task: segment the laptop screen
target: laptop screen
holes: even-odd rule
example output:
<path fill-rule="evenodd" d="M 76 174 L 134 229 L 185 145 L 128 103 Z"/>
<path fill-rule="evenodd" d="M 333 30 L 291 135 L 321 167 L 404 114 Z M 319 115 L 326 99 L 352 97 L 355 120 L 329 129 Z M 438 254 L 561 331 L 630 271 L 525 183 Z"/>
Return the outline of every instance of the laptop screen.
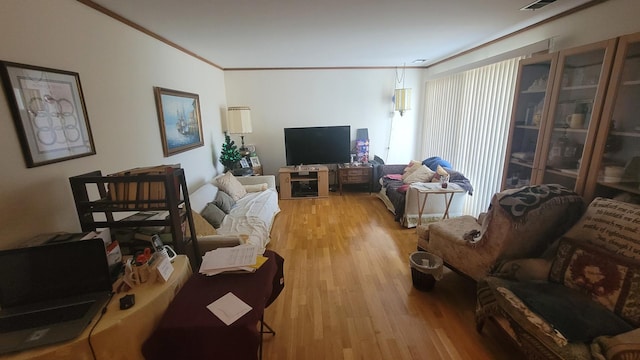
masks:
<path fill-rule="evenodd" d="M 4 308 L 35 303 L 43 301 L 59 299 L 95 292 L 111 291 L 111 284 L 108 264 L 103 239 L 90 239 L 0 251 L 0 307 Z"/>

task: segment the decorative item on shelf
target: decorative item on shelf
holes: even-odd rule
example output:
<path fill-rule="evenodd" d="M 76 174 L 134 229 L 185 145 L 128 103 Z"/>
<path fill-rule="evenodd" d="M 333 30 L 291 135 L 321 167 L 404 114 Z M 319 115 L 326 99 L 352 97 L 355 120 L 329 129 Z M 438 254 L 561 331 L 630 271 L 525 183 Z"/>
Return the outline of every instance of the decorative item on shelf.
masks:
<path fill-rule="evenodd" d="M 532 121 L 534 126 L 539 127 L 542 120 L 542 114 L 544 106 L 544 100 L 543 98 L 534 108 Z"/>
<path fill-rule="evenodd" d="M 220 162 L 223 164 L 225 173 L 226 171 L 233 170 L 238 162 L 242 157 L 240 154 L 234 141 L 230 139 L 230 136 L 225 132 L 225 142 L 222 147 L 220 158 Z"/>
<path fill-rule="evenodd" d="M 615 120 L 612 120 L 609 129 L 609 133 L 605 144 L 604 155 L 609 155 L 617 152 L 621 149 L 622 145 L 621 138 L 613 133 L 617 130 Z"/>
<path fill-rule="evenodd" d="M 402 117 L 404 112 L 411 109 L 411 88 L 405 88 L 405 66 L 403 66 L 402 72 L 402 76 L 398 78 L 398 70 L 396 67 L 396 80 L 398 84 L 402 83 L 402 88 L 395 88 L 393 100 L 395 105 L 395 111 L 399 112 Z"/>
<path fill-rule="evenodd" d="M 365 163 L 365 164 L 369 162 L 369 142 L 368 131 L 367 127 L 362 129 L 357 129 L 356 140 L 356 151 L 357 161 L 361 163 Z"/>
<path fill-rule="evenodd" d="M 544 76 L 542 77 L 537 79 L 531 84 L 527 90 L 527 91 L 532 92 L 543 91 L 546 89 L 547 83 L 547 78 L 548 77 Z"/>
<path fill-rule="evenodd" d="M 554 143 L 549 152 L 548 165 L 555 168 L 564 168 L 564 156 L 566 148 L 570 141 L 565 131 Z"/>
<path fill-rule="evenodd" d="M 252 133 L 252 128 L 250 107 L 229 107 L 227 113 L 227 127 L 230 134 L 241 134 L 241 145 L 239 152 L 242 157 L 246 157 L 251 155 L 251 151 L 245 147 L 244 140 L 244 134 Z"/>

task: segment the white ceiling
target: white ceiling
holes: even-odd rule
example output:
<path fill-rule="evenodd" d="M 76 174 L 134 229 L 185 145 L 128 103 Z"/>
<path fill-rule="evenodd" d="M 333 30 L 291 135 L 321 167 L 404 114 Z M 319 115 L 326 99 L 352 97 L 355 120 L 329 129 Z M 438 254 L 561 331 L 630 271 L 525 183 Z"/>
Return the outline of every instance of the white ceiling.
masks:
<path fill-rule="evenodd" d="M 519 10 L 535 0 L 283 0 L 80 0 L 80 2 L 97 4 L 134 23 L 202 57 L 224 69 L 241 68 L 342 67 L 368 67 L 425 66 L 478 46 L 586 3 L 593 0 L 560 0 L 536 11 Z M 427 59 L 425 63 L 418 65 L 411 63 L 417 59 Z"/>

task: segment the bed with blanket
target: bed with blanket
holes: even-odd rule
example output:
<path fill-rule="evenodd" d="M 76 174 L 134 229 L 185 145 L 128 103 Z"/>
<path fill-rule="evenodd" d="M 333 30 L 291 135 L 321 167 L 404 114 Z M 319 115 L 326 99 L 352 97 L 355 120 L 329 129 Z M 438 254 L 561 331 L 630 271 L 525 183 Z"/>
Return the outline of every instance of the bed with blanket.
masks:
<path fill-rule="evenodd" d="M 416 182 L 428 182 L 439 181 L 438 166 L 448 174 L 450 183 L 456 184 L 467 192 L 454 194 L 449 210 L 449 217 L 463 216 L 462 209 L 466 196 L 472 194 L 473 188 L 469 180 L 461 173 L 452 169 L 449 163 L 443 160 L 434 163 L 430 157 L 422 162 L 412 161 L 409 166 L 404 164 L 400 165 L 387 165 L 374 162 L 374 185 L 379 197 L 398 222 L 403 226 L 409 228 L 415 227 L 418 222 L 418 195 L 416 190 L 410 188 L 410 184 Z M 446 207 L 444 195 L 429 195 L 422 216 L 422 223 L 440 220 L 443 216 Z M 415 176 L 411 177 L 407 172 L 414 166 Z M 440 164 L 449 165 L 445 168 Z"/>

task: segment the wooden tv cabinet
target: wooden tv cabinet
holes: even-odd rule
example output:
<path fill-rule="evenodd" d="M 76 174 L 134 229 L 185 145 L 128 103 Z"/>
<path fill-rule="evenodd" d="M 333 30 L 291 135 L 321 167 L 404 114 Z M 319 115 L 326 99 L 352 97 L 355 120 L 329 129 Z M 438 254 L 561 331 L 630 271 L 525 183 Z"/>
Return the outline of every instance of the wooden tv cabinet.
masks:
<path fill-rule="evenodd" d="M 290 199 L 328 197 L 329 193 L 328 178 L 328 167 L 321 165 L 309 165 L 305 166 L 294 166 L 280 167 L 279 172 L 280 200 Z"/>

